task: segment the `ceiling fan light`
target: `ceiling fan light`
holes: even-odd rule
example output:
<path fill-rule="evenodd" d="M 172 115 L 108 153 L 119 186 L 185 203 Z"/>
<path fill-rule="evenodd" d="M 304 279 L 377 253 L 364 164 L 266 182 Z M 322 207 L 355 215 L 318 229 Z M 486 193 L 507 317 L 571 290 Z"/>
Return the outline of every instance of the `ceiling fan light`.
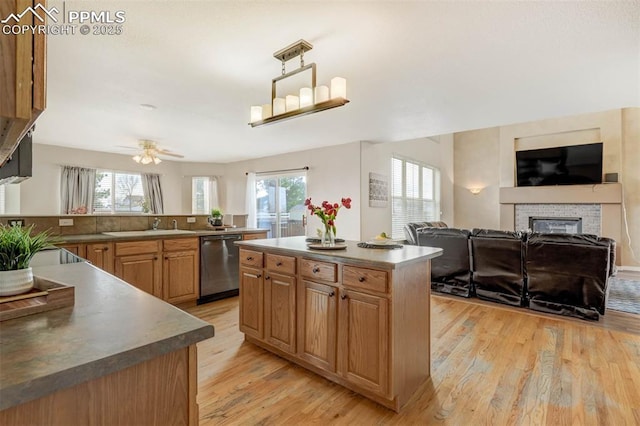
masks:
<path fill-rule="evenodd" d="M 153 160 L 154 164 L 156 164 L 156 165 L 162 162 L 162 160 L 158 157 L 154 157 Z"/>
<path fill-rule="evenodd" d="M 135 161 L 135 162 L 140 163 L 142 159 L 143 158 L 139 155 L 136 155 L 131 158 Z"/>
<path fill-rule="evenodd" d="M 142 158 L 141 163 L 145 165 L 152 163 L 152 158 L 150 156 L 146 155 Z"/>

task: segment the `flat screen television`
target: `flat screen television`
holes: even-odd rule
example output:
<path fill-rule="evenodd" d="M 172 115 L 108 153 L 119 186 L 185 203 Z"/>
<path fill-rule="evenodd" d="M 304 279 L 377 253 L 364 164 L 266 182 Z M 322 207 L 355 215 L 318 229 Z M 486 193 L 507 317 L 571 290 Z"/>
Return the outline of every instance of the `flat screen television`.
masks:
<path fill-rule="evenodd" d="M 602 184 L 603 142 L 589 144 L 520 151 L 516 151 L 516 164 L 517 186 L 577 185 L 586 184 Z"/>

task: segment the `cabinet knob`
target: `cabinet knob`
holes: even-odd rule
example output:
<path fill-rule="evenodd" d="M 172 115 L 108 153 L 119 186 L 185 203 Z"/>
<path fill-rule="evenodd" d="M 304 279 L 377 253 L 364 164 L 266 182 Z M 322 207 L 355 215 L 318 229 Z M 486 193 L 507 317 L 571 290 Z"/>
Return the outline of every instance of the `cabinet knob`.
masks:
<path fill-rule="evenodd" d="M 335 294 L 334 290 L 333 292 L 332 290 L 328 295 L 329 297 L 333 297 Z"/>
<path fill-rule="evenodd" d="M 257 278 L 261 278 L 262 276 L 262 274 L 257 274 L 256 276 Z"/>
<path fill-rule="evenodd" d="M 105 248 L 102 250 L 107 251 L 109 250 L 109 247 L 103 247 Z"/>
<path fill-rule="evenodd" d="M 265 280 L 270 280 L 270 276 L 265 276 Z"/>
<path fill-rule="evenodd" d="M 365 277 L 363 276 L 359 277 L 358 280 L 359 282 L 363 282 L 365 281 Z"/>
<path fill-rule="evenodd" d="M 253 259 L 254 258 L 250 256 L 245 259 L 248 261 L 252 261 Z"/>
<path fill-rule="evenodd" d="M 158 257 L 156 256 L 155 255 L 154 260 L 158 260 Z M 166 258 L 165 257 L 165 259 L 166 259 Z"/>
<path fill-rule="evenodd" d="M 282 266 L 282 262 L 277 262 L 276 265 L 278 267 Z"/>
<path fill-rule="evenodd" d="M 170 259 L 166 256 L 163 258 L 166 260 Z"/>
<path fill-rule="evenodd" d="M 343 294 L 341 297 L 342 300 L 345 300 L 349 297 L 345 294 Z"/>
<path fill-rule="evenodd" d="M 319 267 L 315 266 L 312 270 L 313 273 L 318 273 L 320 271 Z"/>

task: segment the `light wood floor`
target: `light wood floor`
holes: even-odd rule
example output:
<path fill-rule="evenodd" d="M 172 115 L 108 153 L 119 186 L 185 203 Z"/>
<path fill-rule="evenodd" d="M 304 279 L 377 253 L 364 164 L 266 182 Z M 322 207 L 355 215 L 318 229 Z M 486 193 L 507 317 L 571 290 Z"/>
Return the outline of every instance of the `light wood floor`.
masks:
<path fill-rule="evenodd" d="M 238 329 L 238 297 L 186 309 L 191 313 L 215 325 L 216 337 L 198 344 L 200 425 L 247 424 L 330 424 L 369 425 L 375 424 L 514 425 L 640 425 L 640 333 L 620 331 L 603 323 L 581 321 L 462 299 L 432 296 L 432 379 L 424 385 L 400 415 L 244 341 Z M 640 315 L 618 314 L 617 322 L 630 324 L 630 330 L 640 330 Z"/>

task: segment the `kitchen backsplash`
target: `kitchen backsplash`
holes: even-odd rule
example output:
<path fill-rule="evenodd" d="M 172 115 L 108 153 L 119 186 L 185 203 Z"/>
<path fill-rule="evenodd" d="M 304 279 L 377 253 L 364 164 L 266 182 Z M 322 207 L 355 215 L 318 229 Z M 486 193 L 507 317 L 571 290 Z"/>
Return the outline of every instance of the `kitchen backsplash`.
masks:
<path fill-rule="evenodd" d="M 197 230 L 214 229 L 207 222 L 208 215 L 145 215 L 141 216 L 127 215 L 72 215 L 50 216 L 34 216 L 4 215 L 0 217 L 0 223 L 9 224 L 15 221 L 22 221 L 25 227 L 35 224 L 34 231 L 38 232 L 48 230 L 53 234 L 60 235 L 70 235 L 93 234 L 105 232 L 124 231 L 134 231 L 151 229 L 155 218 L 160 218 L 158 229 L 173 229 L 173 220 L 176 220 L 178 229 L 189 230 Z M 233 215 L 233 224 L 239 228 L 246 227 L 247 215 Z M 72 220 L 74 224 L 67 226 L 60 226 L 61 220 Z M 195 223 L 186 222 L 188 218 L 195 218 Z"/>

